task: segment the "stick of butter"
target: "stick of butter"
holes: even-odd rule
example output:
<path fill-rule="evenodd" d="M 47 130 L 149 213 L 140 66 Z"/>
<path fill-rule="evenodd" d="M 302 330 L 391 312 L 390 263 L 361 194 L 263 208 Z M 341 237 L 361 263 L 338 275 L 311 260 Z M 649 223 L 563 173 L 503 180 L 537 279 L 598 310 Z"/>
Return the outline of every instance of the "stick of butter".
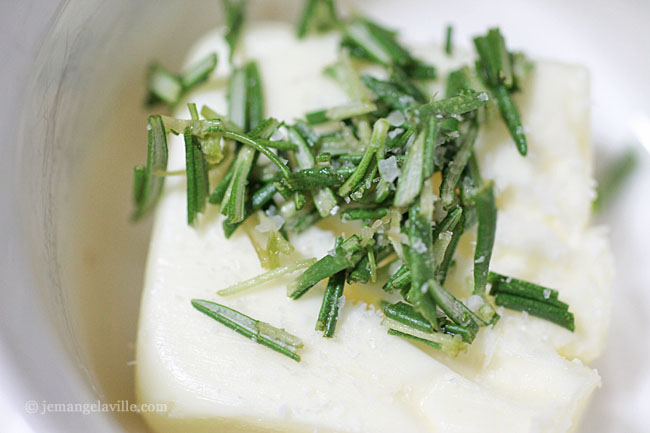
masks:
<path fill-rule="evenodd" d="M 225 240 L 217 207 L 210 207 L 195 229 L 187 226 L 184 178 L 168 178 L 156 215 L 142 298 L 137 348 L 136 387 L 139 403 L 166 403 L 169 411 L 143 414 L 155 432 L 417 432 L 569 432 L 575 428 L 590 396 L 601 381 L 596 371 L 584 365 L 602 352 L 609 313 L 612 258 L 603 231 L 587 227 L 592 190 L 587 77 L 583 68 L 539 62 L 518 100 L 529 142 L 529 156 L 521 158 L 498 118 L 482 133 L 476 148 L 485 177 L 495 180 L 499 217 L 492 269 L 558 288 L 576 315 L 576 333 L 516 312 L 501 311 L 502 319 L 492 328 L 483 328 L 467 352 L 453 359 L 433 350 L 427 351 L 404 340 L 388 335 L 375 306 L 349 300 L 342 308 L 335 338 L 327 339 L 313 329 L 323 292 L 317 287 L 296 302 L 286 296 L 286 279 L 236 297 L 217 298 L 216 291 L 263 272 L 247 235 L 238 233 Z M 245 57 L 257 60 L 264 83 L 267 114 L 290 121 L 312 110 L 346 103 L 347 97 L 334 82 L 322 76 L 323 68 L 337 59 L 338 37 L 327 35 L 296 41 L 292 28 L 284 24 L 257 24 L 244 34 L 240 49 Z M 189 302 L 193 298 L 212 299 L 284 329 L 305 341 L 299 364 L 247 339 L 196 311 Z M 466 296 L 473 257 L 473 232 L 463 236 L 448 286 L 459 296 Z M 318 224 L 295 238 L 293 244 L 304 257 L 323 257 L 333 244 L 335 233 Z M 226 112 L 225 90 L 207 85 L 192 96 L 192 102 Z M 189 63 L 217 49 L 221 59 L 227 56 L 220 31 L 212 33 L 199 42 L 189 59 Z M 448 69 L 467 58 L 444 59 L 439 49 L 420 47 L 415 54 Z M 181 137 L 170 138 L 170 170 L 183 167 L 185 153 Z M 226 77 L 229 66 L 220 64 L 217 74 Z"/>

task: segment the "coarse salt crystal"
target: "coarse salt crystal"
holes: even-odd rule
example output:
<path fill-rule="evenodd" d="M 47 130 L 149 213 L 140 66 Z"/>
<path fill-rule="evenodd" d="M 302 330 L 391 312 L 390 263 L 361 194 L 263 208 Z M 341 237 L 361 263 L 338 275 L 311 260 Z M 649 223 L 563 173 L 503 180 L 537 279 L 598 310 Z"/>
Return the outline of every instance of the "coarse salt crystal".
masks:
<path fill-rule="evenodd" d="M 390 156 L 389 158 L 382 160 L 378 162 L 378 168 L 380 175 L 385 181 L 390 183 L 394 181 L 399 175 L 400 171 L 398 167 L 397 160 L 395 156 Z"/>

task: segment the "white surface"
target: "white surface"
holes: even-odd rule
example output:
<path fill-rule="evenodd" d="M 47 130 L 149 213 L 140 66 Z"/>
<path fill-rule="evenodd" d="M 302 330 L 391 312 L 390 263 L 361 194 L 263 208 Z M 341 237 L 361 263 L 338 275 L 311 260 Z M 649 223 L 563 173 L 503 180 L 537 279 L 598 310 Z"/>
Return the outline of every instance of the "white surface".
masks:
<path fill-rule="evenodd" d="M 393 432 L 401 428 L 409 432 L 467 432 L 471 431 L 564 432 L 571 430 L 599 380 L 598 374 L 574 358 L 590 361 L 600 353 L 608 323 L 612 258 L 602 232 L 587 230 L 591 191 L 591 150 L 588 132 L 588 83 L 583 68 L 542 62 L 526 84 L 519 103 L 530 146 L 526 160 L 520 156 L 500 120 L 496 119 L 482 134 L 477 144 L 485 178 L 494 178 L 500 219 L 492 266 L 499 271 L 557 287 L 577 317 L 578 332 L 572 333 L 542 320 L 507 311 L 494 329 L 483 330 L 468 352 L 455 359 L 425 353 L 406 342 L 387 335 L 374 308 L 368 311 L 358 302 L 375 300 L 355 295 L 355 288 L 349 288 L 335 339 L 328 341 L 312 328 L 322 297 L 322 287 L 314 288 L 297 302 L 286 297 L 284 284 L 275 283 L 253 293 L 227 298 L 215 297 L 215 291 L 263 271 L 248 238 L 241 231 L 230 240 L 225 239 L 214 207 L 194 230 L 186 224 L 184 179 L 167 179 L 164 196 L 157 211 L 144 287 L 137 352 L 137 389 L 141 403 L 171 402 L 169 415 L 153 414 L 147 417 L 159 432 L 204 432 L 226 423 L 233 432 L 261 426 L 284 431 L 305 431 L 313 427 L 331 432 Z M 291 27 L 276 24 L 249 28 L 241 47 L 246 59 L 257 59 L 264 85 L 267 115 L 290 120 L 308 111 L 345 103 L 346 97 L 336 84 L 322 75 L 324 66 L 337 60 L 338 34 L 296 42 Z M 191 298 L 214 300 L 290 331 L 304 340 L 303 360 L 298 365 L 204 317 L 190 306 Z M 313 228 L 294 241 L 303 257 L 323 257 L 333 245 L 334 232 Z M 468 297 L 466 281 L 472 270 L 472 235 L 462 239 L 458 250 L 470 254 L 459 262 L 449 286 L 460 296 Z M 207 86 L 207 90 L 194 92 L 189 100 L 226 112 L 225 88 Z M 216 48 L 225 53 L 218 30 L 200 41 L 187 63 L 191 64 Z M 427 45 L 415 51 L 426 60 L 450 69 L 455 62 L 446 60 L 439 47 Z M 170 137 L 170 170 L 184 167 L 184 145 L 181 137 Z M 221 68 L 215 81 L 228 72 Z M 554 175 L 554 183 L 543 180 Z"/>

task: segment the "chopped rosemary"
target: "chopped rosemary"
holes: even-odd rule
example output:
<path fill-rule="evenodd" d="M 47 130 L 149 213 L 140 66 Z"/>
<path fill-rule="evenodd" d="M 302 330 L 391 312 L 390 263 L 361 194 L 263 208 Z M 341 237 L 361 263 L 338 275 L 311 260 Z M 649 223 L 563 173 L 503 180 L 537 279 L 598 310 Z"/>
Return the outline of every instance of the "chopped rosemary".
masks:
<path fill-rule="evenodd" d="M 440 188 L 440 198 L 442 204 L 447 210 L 453 205 L 456 197 L 455 190 L 462 173 L 470 158 L 478 133 L 479 127 L 477 121 L 471 121 L 468 126 L 466 131 L 461 138 L 456 154 L 448 165 L 443 175 L 442 184 Z"/>
<path fill-rule="evenodd" d="M 207 56 L 188 68 L 187 70 L 178 75 L 174 75 L 158 63 L 154 63 L 150 65 L 148 73 L 147 85 L 148 93 L 147 104 L 152 105 L 161 102 L 172 108 L 178 104 L 185 94 L 192 90 L 197 86 L 207 80 L 209 76 L 217 66 L 217 53 L 212 53 Z"/>
<path fill-rule="evenodd" d="M 325 291 L 315 330 L 323 332 L 323 336 L 329 338 L 333 337 L 339 313 L 340 305 L 340 299 L 343 293 L 345 282 L 345 271 L 341 271 L 329 278 L 328 284 Z"/>
<path fill-rule="evenodd" d="M 422 131 L 416 138 L 411 140 L 407 148 L 407 158 L 406 162 L 403 166 L 398 182 L 397 189 L 393 203 L 396 207 L 401 208 L 405 207 L 412 203 L 419 194 L 422 187 L 423 177 L 425 135 Z"/>
<path fill-rule="evenodd" d="M 227 238 L 243 225 L 264 267 L 270 271 L 216 292 L 223 296 L 235 294 L 296 271 L 303 271 L 288 285 L 287 295 L 296 301 L 321 281 L 328 280 L 315 328 L 328 338 L 334 335 L 345 284 L 378 282 L 402 300 L 384 307 L 384 322 L 390 334 L 421 343 L 455 356 L 474 340 L 481 326 L 494 325 L 499 318 L 494 305 L 530 313 L 574 331 L 574 316 L 555 290 L 489 271 L 496 234 L 497 207 L 493 182 L 481 178 L 475 147 L 480 129 L 489 119 L 484 109 L 493 99 L 521 155 L 527 154 L 527 144 L 520 116 L 512 98 L 531 64 L 520 53 L 510 53 L 498 28 L 473 39 L 479 61 L 452 71 L 446 79 L 444 99 L 428 92 L 423 81 L 436 78 L 436 68 L 417 59 L 398 40 L 397 33 L 363 17 L 340 19 L 332 0 L 306 0 L 297 28 L 299 38 L 313 31 L 339 30 L 342 50 L 337 61 L 327 67 L 324 73 L 338 82 L 350 99 L 346 104 L 314 111 L 291 123 L 265 116 L 264 91 L 257 62 L 244 60 L 229 76 L 227 116 L 203 106 L 200 115 L 195 104 L 188 104 L 191 120 L 150 115 L 147 165 L 134 167 L 133 194 L 137 219 L 153 208 L 161 192 L 166 174 L 186 175 L 188 224 L 193 225 L 208 203 L 220 206 L 224 233 Z M 194 307 L 245 336 L 299 361 L 300 341 L 292 335 L 219 304 L 194 299 Z M 155 63 L 149 70 L 149 100 L 175 107 L 188 91 L 208 79 L 218 61 L 213 53 L 177 76 Z M 357 233 L 339 236 L 330 254 L 281 266 L 279 256 L 294 251 L 288 239 L 328 216 L 337 216 Z M 477 226 L 473 268 L 473 294 L 466 303 L 456 297 L 445 283 L 462 234 Z M 241 31 L 246 0 L 224 0 L 230 63 Z M 186 169 L 167 173 L 167 133 L 184 134 Z M 615 186 L 633 163 L 628 156 L 611 177 Z M 222 177 L 210 195 L 208 169 L 217 166 Z M 446 28 L 445 52 L 451 56 L 453 27 Z M 607 199 L 607 190 L 603 187 L 595 206 Z M 388 279 L 382 266 L 398 267 Z M 255 230 L 245 223 L 252 217 L 260 221 Z"/>
<path fill-rule="evenodd" d="M 496 305 L 502 305 L 508 308 L 527 312 L 531 314 L 555 323 L 573 332 L 575 328 L 573 314 L 568 311 L 569 305 L 559 300 L 558 299 L 558 291 L 526 281 L 510 277 L 493 272 L 489 273 L 489 281 L 492 286 L 490 294 L 494 296 Z"/>
<path fill-rule="evenodd" d="M 337 24 L 337 14 L 334 0 L 305 0 L 303 11 L 297 27 L 297 37 L 301 38 L 305 37 L 309 30 L 313 30 L 321 32 L 329 30 Z"/>
<path fill-rule="evenodd" d="M 186 166 L 187 208 L 187 212 L 188 224 L 192 225 L 195 221 L 198 213 L 202 213 L 205 209 L 206 201 L 209 194 L 209 184 L 207 163 L 203 153 L 199 147 L 196 137 L 192 135 L 192 131 L 189 127 L 184 131 L 184 136 L 186 155 Z"/>
<path fill-rule="evenodd" d="M 154 115 L 148 117 L 148 137 L 147 160 L 146 167 L 138 166 L 134 169 L 134 197 L 136 209 L 133 215 L 133 219 L 138 219 L 154 208 L 161 194 L 164 183 L 165 177 L 156 174 L 157 171 L 163 171 L 167 170 L 168 152 L 166 134 L 164 125 L 161 116 Z"/>
<path fill-rule="evenodd" d="M 377 151 L 385 145 L 386 136 L 389 126 L 388 120 L 383 119 L 378 119 L 373 128 L 372 136 L 370 140 L 370 144 L 364 154 L 355 171 L 338 190 L 338 194 L 343 197 L 348 196 L 359 183 L 365 174 L 371 162 L 376 155 Z"/>
<path fill-rule="evenodd" d="M 453 51 L 453 30 L 454 30 L 452 25 L 447 25 L 445 32 L 445 51 L 447 55 L 452 55 Z"/>
<path fill-rule="evenodd" d="M 290 273 L 312 266 L 316 261 L 314 258 L 295 262 L 294 264 L 276 268 L 252 278 L 238 283 L 218 291 L 217 294 L 221 296 L 226 296 L 240 293 L 248 289 L 253 288 Z"/>
<path fill-rule="evenodd" d="M 484 295 L 488 278 L 489 269 L 493 246 L 495 241 L 497 211 L 493 189 L 493 184 L 490 182 L 486 187 L 475 196 L 475 206 L 478 218 L 477 241 L 474 256 L 474 294 Z"/>
<path fill-rule="evenodd" d="M 224 38 L 229 46 L 229 59 L 232 64 L 233 55 L 243 26 L 244 20 L 245 10 L 248 0 L 222 0 L 223 7 L 225 14 L 225 26 L 226 30 Z"/>
<path fill-rule="evenodd" d="M 495 98 L 502 117 L 521 155 L 525 156 L 527 152 L 527 141 L 517 108 L 509 93 L 515 89 L 515 78 L 513 74 L 513 58 L 506 48 L 504 39 L 497 27 L 489 30 L 487 35 L 474 38 L 474 42 L 479 58 L 477 65 L 478 72 L 484 83 L 488 86 Z"/>
<path fill-rule="evenodd" d="M 382 102 L 392 109 L 397 110 L 405 110 L 411 107 L 415 104 L 415 100 L 413 96 L 409 95 L 392 82 L 380 80 L 369 75 L 363 75 L 361 78 L 366 87 Z"/>
<path fill-rule="evenodd" d="M 362 253 L 359 239 L 355 234 L 344 241 L 340 242 L 340 246 L 336 247 L 334 253 L 327 255 L 308 268 L 295 282 L 289 289 L 288 293 L 290 298 L 297 299 L 304 295 L 308 290 L 322 280 L 330 277 L 337 273 L 355 266 L 362 257 Z"/>
<path fill-rule="evenodd" d="M 598 179 L 598 183 L 596 191 L 596 197 L 593 203 L 593 207 L 596 212 L 602 211 L 611 203 L 613 199 L 631 175 L 635 170 L 638 164 L 638 155 L 634 148 L 630 147 L 615 158 Z"/>
<path fill-rule="evenodd" d="M 495 297 L 495 304 L 501 306 L 511 309 L 520 311 L 524 311 L 532 315 L 554 323 L 567 329 L 572 332 L 575 331 L 574 314 L 564 309 L 556 307 L 545 302 L 541 302 L 533 299 L 518 296 L 514 296 L 506 293 L 497 293 Z"/>
<path fill-rule="evenodd" d="M 396 302 L 398 303 L 388 305 L 384 310 L 386 317 L 400 322 L 420 331 L 430 333 L 435 330 L 431 323 L 418 313 L 415 310 L 412 306 L 403 302 Z"/>
<path fill-rule="evenodd" d="M 370 113 L 377 109 L 376 105 L 369 102 L 354 102 L 347 105 L 339 106 L 307 113 L 305 117 L 309 125 L 313 125 L 333 121 L 338 121 Z"/>
<path fill-rule="evenodd" d="M 353 208 L 345 210 L 341 214 L 341 220 L 346 222 L 354 220 L 375 219 L 383 218 L 388 215 L 388 210 L 385 208 Z"/>
<path fill-rule="evenodd" d="M 298 338 L 281 329 L 276 328 L 269 324 L 252 318 L 226 306 L 205 300 L 197 299 L 192 299 L 191 303 L 196 309 L 253 341 L 266 346 L 296 361 L 300 361 L 300 356 L 297 352 L 303 345 L 302 341 Z"/>

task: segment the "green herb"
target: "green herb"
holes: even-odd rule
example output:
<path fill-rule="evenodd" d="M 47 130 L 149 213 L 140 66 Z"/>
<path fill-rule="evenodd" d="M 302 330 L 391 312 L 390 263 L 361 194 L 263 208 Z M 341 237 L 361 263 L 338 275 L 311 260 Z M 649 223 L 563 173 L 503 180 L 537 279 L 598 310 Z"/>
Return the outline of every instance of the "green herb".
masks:
<path fill-rule="evenodd" d="M 211 53 L 199 61 L 181 74 L 180 79 L 184 93 L 192 89 L 196 86 L 206 81 L 217 66 L 217 53 Z"/>
<path fill-rule="evenodd" d="M 332 255 L 327 255 L 314 264 L 303 273 L 289 289 L 289 298 L 297 299 L 304 295 L 308 290 L 322 280 L 328 278 L 341 271 L 354 267 L 359 260 L 361 260 L 363 252 L 360 248 L 359 238 L 354 235 L 344 241 L 337 247 Z"/>
<path fill-rule="evenodd" d="M 206 202 L 209 192 L 208 168 L 204 155 L 199 146 L 197 139 L 192 135 L 192 131 L 188 126 L 184 133 L 186 160 L 186 173 L 187 178 L 186 182 L 187 192 L 187 218 L 188 224 L 193 225 L 196 219 L 198 213 L 202 213 L 205 209 Z"/>
<path fill-rule="evenodd" d="M 308 191 L 320 187 L 340 186 L 344 182 L 345 178 L 341 175 L 328 167 L 323 167 L 318 169 L 312 168 L 302 170 L 292 173 L 286 183 L 292 190 Z M 324 217 L 329 215 L 333 206 L 327 206 L 321 215 Z M 335 206 L 336 201 L 332 202 Z"/>
<path fill-rule="evenodd" d="M 429 279 L 427 287 L 428 291 L 435 302 L 454 323 L 470 330 L 465 341 L 470 342 L 474 339 L 478 330 L 478 325 L 473 318 L 473 314 L 470 309 L 445 289 L 434 279 Z"/>
<path fill-rule="evenodd" d="M 438 118 L 434 116 L 430 116 L 426 121 L 424 136 L 423 165 L 423 177 L 426 179 L 430 178 L 435 172 L 435 153 L 438 142 L 438 138 L 440 131 L 440 123 Z"/>
<path fill-rule="evenodd" d="M 299 338 L 292 335 L 267 323 L 256 320 L 235 310 L 222 305 L 205 300 L 197 299 L 191 301 L 194 308 L 230 328 L 253 341 L 266 346 L 297 361 L 300 361 L 300 355 L 296 352 L 304 346 L 302 342 Z"/>
<path fill-rule="evenodd" d="M 180 79 L 175 75 L 171 73 L 159 64 L 155 63 L 149 66 L 147 82 L 147 87 L 149 92 L 148 101 L 148 105 L 153 105 L 158 102 L 162 102 L 171 107 L 175 106 L 181 98 L 183 91 L 183 87 Z"/>
<path fill-rule="evenodd" d="M 635 149 L 631 147 L 616 157 L 612 163 L 606 169 L 598 180 L 598 186 L 596 190 L 596 197 L 593 203 L 593 207 L 596 212 L 600 212 L 610 204 L 634 171 L 638 165 L 638 155 Z"/>
<path fill-rule="evenodd" d="M 415 58 L 414 62 L 405 67 L 407 73 L 410 77 L 414 79 L 425 80 L 435 80 L 437 77 L 437 71 L 435 66 L 426 64 L 416 59 Z"/>
<path fill-rule="evenodd" d="M 461 214 L 460 218 L 456 225 L 451 229 L 452 235 L 450 240 L 446 247 L 444 256 L 435 272 L 435 280 L 441 285 L 445 283 L 446 277 L 449 269 L 453 260 L 453 257 L 460 238 L 464 232 L 465 226 L 465 215 Z"/>
<path fill-rule="evenodd" d="M 179 75 L 174 75 L 158 63 L 151 64 L 149 68 L 147 81 L 148 99 L 147 97 L 148 105 L 152 105 L 161 102 L 172 108 L 176 106 L 185 94 L 193 89 L 200 84 L 207 80 L 216 67 L 217 63 L 217 53 L 211 53 Z"/>
<path fill-rule="evenodd" d="M 532 315 L 554 323 L 567 329 L 573 332 L 575 329 L 574 317 L 573 313 L 546 303 L 531 299 L 512 295 L 504 293 L 498 293 L 495 297 L 495 303 L 496 305 L 519 311 L 524 311 Z"/>
<path fill-rule="evenodd" d="M 489 269 L 496 232 L 496 226 L 497 212 L 493 188 L 491 181 L 484 189 L 475 196 L 475 206 L 477 213 L 478 221 L 477 238 L 474 256 L 474 294 L 484 295 L 487 282 Z"/>
<path fill-rule="evenodd" d="M 237 222 L 231 222 L 226 219 L 223 223 L 224 237 L 229 238 L 236 230 L 246 218 L 256 211 L 262 209 L 265 205 L 271 201 L 274 195 L 278 190 L 274 184 L 265 184 L 254 192 L 251 195 L 248 202 L 246 203 L 244 213 L 244 220 Z"/>
<path fill-rule="evenodd" d="M 265 146 L 256 140 L 257 139 L 248 135 L 239 133 L 232 131 L 223 130 L 222 135 L 224 138 L 231 139 L 250 147 L 251 148 L 259 151 L 263 154 L 274 164 L 279 168 L 281 173 L 285 178 L 289 178 L 291 172 L 288 166 L 278 158 L 276 154 L 271 151 L 269 147 Z"/>
<path fill-rule="evenodd" d="M 438 328 L 438 322 L 435 302 L 429 295 L 429 282 L 433 275 L 434 265 L 431 250 L 433 242 L 432 237 L 432 233 L 429 221 L 420 214 L 418 207 L 414 206 L 409 210 L 409 219 L 407 224 L 409 243 L 409 247 L 405 249 L 407 262 L 411 275 L 411 285 L 406 297 L 408 301 L 412 303 L 417 311 L 424 316 L 429 323 L 436 329 Z"/>
<path fill-rule="evenodd" d="M 401 208 L 405 207 L 412 203 L 421 191 L 423 178 L 425 132 L 420 132 L 414 140 L 413 139 L 407 149 L 407 158 L 406 162 L 403 166 L 398 182 L 397 189 L 393 203 L 396 207 Z"/>
<path fill-rule="evenodd" d="M 222 0 L 223 7 L 225 15 L 225 23 L 226 31 L 224 37 L 229 47 L 229 59 L 232 64 L 233 55 L 242 30 L 246 6 L 248 2 L 247 0 Z"/>
<path fill-rule="evenodd" d="M 552 302 L 554 306 L 564 309 L 568 309 L 568 305 L 558 300 L 559 291 L 552 289 L 526 281 L 507 276 L 490 271 L 489 277 L 489 281 L 492 286 L 491 293 L 493 295 L 500 293 L 505 293 L 537 300 L 543 302 Z"/>
<path fill-rule="evenodd" d="M 402 265 L 388 280 L 384 285 L 383 289 L 387 291 L 397 290 L 401 290 L 410 286 L 411 282 L 411 274 L 409 269 L 407 265 Z"/>
<path fill-rule="evenodd" d="M 435 330 L 431 323 L 415 310 L 412 306 L 402 302 L 396 302 L 398 303 L 388 305 L 384 310 L 386 317 L 400 322 L 420 331 L 430 333 L 435 331 Z"/>
<path fill-rule="evenodd" d="M 323 331 L 323 336 L 329 338 L 333 337 L 339 313 L 339 301 L 342 295 L 345 283 L 345 271 L 341 271 L 329 278 L 328 284 L 324 294 L 323 300 L 316 325 L 316 331 Z"/>
<path fill-rule="evenodd" d="M 390 70 L 390 76 L 392 81 L 403 91 L 410 96 L 416 101 L 420 103 L 426 102 L 429 98 L 418 85 L 413 82 L 404 69 L 398 66 L 393 65 Z"/>
<path fill-rule="evenodd" d="M 209 198 L 209 203 L 214 204 L 220 204 L 224 197 L 234 174 L 235 168 L 235 164 L 231 164 L 226 174 L 223 178 L 219 183 Z"/>
<path fill-rule="evenodd" d="M 247 179 L 250 173 L 256 154 L 254 149 L 247 147 L 242 147 L 235 162 L 235 170 L 231 181 L 230 194 L 224 197 L 224 201 L 227 197 L 227 202 L 222 202 L 222 213 L 228 216 L 228 223 L 235 223 L 243 221 L 245 216 L 245 196 L 247 183 Z"/>
<path fill-rule="evenodd" d="M 353 44 L 356 48 L 362 52 L 364 56 L 384 65 L 389 65 L 393 64 L 402 65 L 406 65 L 413 62 L 413 60 L 409 52 L 398 43 L 394 32 L 385 29 L 377 24 L 366 19 L 357 19 L 348 23 L 344 28 L 344 34 L 347 42 Z"/>
<path fill-rule="evenodd" d="M 394 329 L 389 329 L 387 334 L 397 336 L 414 341 L 425 344 L 434 348 L 440 350 L 442 349 L 442 345 L 436 342 L 416 336 L 411 334 L 398 331 Z"/>
<path fill-rule="evenodd" d="M 438 332 L 423 332 L 399 321 L 386 317 L 382 322 L 383 325 L 389 328 L 389 334 L 398 336 L 412 340 L 424 343 L 444 352 L 450 356 L 454 357 L 467 348 L 467 344 L 462 339 L 455 336 Z"/>
<path fill-rule="evenodd" d="M 324 169 L 317 171 L 295 175 L 288 181 L 293 189 L 309 189 L 315 187 L 318 182 L 323 182 L 327 176 L 329 182 L 333 181 L 335 183 L 319 185 L 325 187 L 314 189 L 313 196 L 315 205 L 321 217 L 325 217 L 329 215 L 335 207 L 337 203 L 336 198 L 333 192 L 328 186 L 338 185 L 343 180 L 339 176 Z M 310 170 L 315 166 L 315 159 L 310 146 L 296 128 L 289 127 L 288 129 L 290 141 L 297 146 L 296 158 L 299 168 Z M 304 126 L 303 129 L 308 129 Z"/>
<path fill-rule="evenodd" d="M 467 130 L 463 135 L 456 154 L 445 170 L 440 191 L 441 204 L 448 210 L 454 203 L 455 199 L 455 190 L 462 173 L 470 158 L 478 133 L 478 122 L 472 121 L 468 126 Z"/>
<path fill-rule="evenodd" d="M 305 0 L 305 3 L 302 14 L 297 27 L 297 34 L 298 38 L 304 38 L 310 29 L 321 32 L 329 30 L 335 26 L 338 20 L 334 0 Z"/>
<path fill-rule="evenodd" d="M 488 30 L 488 35 L 474 38 L 475 47 L 479 57 L 477 64 L 477 69 L 484 82 L 488 87 L 495 98 L 502 117 L 521 155 L 525 156 L 527 152 L 527 142 L 523 126 L 521 122 L 519 113 L 510 95 L 510 90 L 514 90 L 515 82 L 513 72 L 512 57 L 506 48 L 504 39 L 498 28 Z"/>
<path fill-rule="evenodd" d="M 411 107 L 415 104 L 415 98 L 402 90 L 395 84 L 387 81 L 383 81 L 368 75 L 363 75 L 361 78 L 366 87 L 381 101 L 394 110 L 405 110 Z"/>
<path fill-rule="evenodd" d="M 227 296 L 240 293 L 248 289 L 258 287 L 263 284 L 283 276 L 309 267 L 315 263 L 316 259 L 309 259 L 296 262 L 294 264 L 276 268 L 252 278 L 230 286 L 217 292 L 218 295 L 223 296 Z"/>
<path fill-rule="evenodd" d="M 377 261 L 380 261 L 386 258 L 393 250 L 387 246 L 380 246 L 376 248 L 368 248 L 366 253 L 349 274 L 347 280 L 350 285 L 357 282 L 361 282 L 365 284 L 374 279 L 376 282 Z"/>
<path fill-rule="evenodd" d="M 370 144 L 364 153 L 362 160 L 359 163 L 355 171 L 338 190 L 338 194 L 343 197 L 347 196 L 358 184 L 364 176 L 370 165 L 378 150 L 385 145 L 386 135 L 390 124 L 384 119 L 379 119 L 374 125 Z"/>
<path fill-rule="evenodd" d="M 326 75 L 336 80 L 352 101 L 364 101 L 370 99 L 368 91 L 364 86 L 360 75 L 352 63 L 348 50 L 343 47 L 340 52 L 338 61 L 333 64 L 328 66 L 324 71 Z"/>
<path fill-rule="evenodd" d="M 338 121 L 370 113 L 378 108 L 374 104 L 367 102 L 354 102 L 349 104 L 316 111 L 305 114 L 305 117 L 309 125 L 313 125 L 333 121 Z"/>
<path fill-rule="evenodd" d="M 231 75 L 228 84 L 228 119 L 244 131 L 250 130 L 248 118 L 248 95 L 247 93 L 249 89 L 248 84 L 248 68 L 244 67 L 235 69 Z"/>
<path fill-rule="evenodd" d="M 449 25 L 447 25 L 445 33 L 445 51 L 447 55 L 451 55 L 453 51 L 453 26 Z"/>
<path fill-rule="evenodd" d="M 139 166 L 134 169 L 134 197 L 136 204 L 136 209 L 133 215 L 133 219 L 137 220 L 154 208 L 162 192 L 165 177 L 156 174 L 157 171 L 163 171 L 167 169 L 168 153 L 166 135 L 164 125 L 161 116 L 154 115 L 148 117 L 148 137 L 147 160 L 146 167 Z"/>
<path fill-rule="evenodd" d="M 388 215 L 388 210 L 385 208 L 354 208 L 352 209 L 348 209 L 342 212 L 341 216 L 341 220 L 345 222 L 354 220 L 373 219 L 371 220 L 382 218 Z"/>
<path fill-rule="evenodd" d="M 520 311 L 526 311 L 531 314 L 562 326 L 572 331 L 574 330 L 574 321 L 573 314 L 568 311 L 569 307 L 568 304 L 558 300 L 558 291 L 526 281 L 510 277 L 496 273 L 490 271 L 489 281 L 492 286 L 490 294 L 495 296 L 495 304 Z"/>
<path fill-rule="evenodd" d="M 482 92 L 478 92 L 469 90 L 462 94 L 435 101 L 418 106 L 413 110 L 418 114 L 435 115 L 441 117 L 460 116 L 478 109 L 486 105 L 489 99 L 488 93 Z"/>
<path fill-rule="evenodd" d="M 288 297 L 298 300 L 317 284 L 328 279 L 316 325 L 325 337 L 333 337 L 345 284 L 367 284 L 383 277 L 381 267 L 398 260 L 399 268 L 382 285 L 403 300 L 386 306 L 383 324 L 389 328 L 389 334 L 426 344 L 454 357 L 475 339 L 480 327 L 495 324 L 499 317 L 485 291 L 488 287 L 496 305 L 528 312 L 573 330 L 575 322 L 567 304 L 557 299 L 557 291 L 489 271 L 495 238 L 497 213 L 493 182 L 482 180 L 475 150 L 479 128 L 489 119 L 481 109 L 494 99 L 520 152 L 525 155 L 527 147 L 522 125 L 511 95 L 519 89 L 530 64 L 521 53 L 509 53 L 497 28 L 473 40 L 479 57 L 474 69 L 464 66 L 449 73 L 443 99 L 427 93 L 421 80 L 435 79 L 436 68 L 417 59 L 399 43 L 397 33 L 362 17 L 339 22 L 332 0 L 307 0 L 297 30 L 300 35 L 337 27 L 343 35 L 341 57 L 324 72 L 337 81 L 352 101 L 346 104 L 306 113 L 305 120 L 289 124 L 264 115 L 264 93 L 257 63 L 248 62 L 233 70 L 228 83 L 228 112 L 226 117 L 203 105 L 200 118 L 195 104 L 188 104 L 191 120 L 160 116 L 150 116 L 148 165 L 134 167 L 133 194 L 139 216 L 154 206 L 166 174 L 187 175 L 188 223 L 193 224 L 204 209 L 209 190 L 208 169 L 223 163 L 223 177 L 209 197 L 209 203 L 221 205 L 224 235 L 228 238 L 253 214 L 268 231 L 247 230 L 263 267 L 273 270 L 217 292 L 222 295 L 238 293 L 289 273 L 305 269 L 287 288 Z M 332 251 L 320 259 L 280 266 L 280 255 L 293 252 L 288 235 L 300 233 L 329 215 L 337 215 L 352 228 L 361 226 L 356 235 L 338 237 Z M 198 300 L 194 306 L 247 336 L 297 359 L 297 342 L 285 333 L 220 305 Z M 474 254 L 474 293 L 485 301 L 475 312 L 444 287 L 461 235 L 478 224 Z M 216 57 L 212 55 L 177 77 L 158 66 L 151 69 L 150 100 L 177 104 L 187 90 L 206 80 L 216 65 Z M 167 132 L 185 135 L 186 170 L 167 172 Z M 244 1 L 225 1 L 228 30 L 226 36 L 232 56 L 242 24 Z M 351 57 L 380 64 L 376 76 L 360 75 L 360 64 Z M 447 27 L 445 51 L 451 55 L 453 28 Z M 279 228 L 268 219 L 278 215 L 283 219 Z M 614 185 L 622 175 L 612 175 Z"/>

